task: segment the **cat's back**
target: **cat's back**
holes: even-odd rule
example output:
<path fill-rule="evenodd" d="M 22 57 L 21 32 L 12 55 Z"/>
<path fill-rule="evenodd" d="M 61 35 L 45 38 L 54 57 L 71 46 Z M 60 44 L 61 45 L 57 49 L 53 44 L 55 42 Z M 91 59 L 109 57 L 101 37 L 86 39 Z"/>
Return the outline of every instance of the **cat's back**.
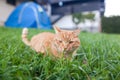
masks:
<path fill-rule="evenodd" d="M 53 39 L 53 38 L 55 34 L 54 33 L 46 32 L 42 32 L 44 33 L 40 33 L 34 36 L 33 36 L 31 40 L 35 40 L 38 39 L 41 40 L 39 39 L 43 40 L 45 39 L 45 40 L 49 39 Z"/>
<path fill-rule="evenodd" d="M 45 53 L 46 49 L 50 47 L 51 45 L 51 43 L 54 38 L 54 36 L 55 34 L 48 32 L 42 32 L 44 33 L 40 33 L 32 37 L 31 41 L 30 42 L 31 47 L 37 51 L 38 52 L 40 52 Z"/>

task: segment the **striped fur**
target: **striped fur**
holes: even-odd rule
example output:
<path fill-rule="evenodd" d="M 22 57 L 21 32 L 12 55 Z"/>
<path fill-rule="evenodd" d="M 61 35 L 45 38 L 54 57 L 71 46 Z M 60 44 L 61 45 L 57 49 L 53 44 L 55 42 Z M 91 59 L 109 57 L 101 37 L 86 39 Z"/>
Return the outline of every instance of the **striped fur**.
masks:
<path fill-rule="evenodd" d="M 29 46 L 37 52 L 40 53 L 46 54 L 48 51 L 50 55 L 51 54 L 56 57 L 72 57 L 72 55 L 76 53 L 77 49 L 80 45 L 80 41 L 78 37 L 78 35 L 80 31 L 80 30 L 69 31 L 67 30 L 61 30 L 60 28 L 56 27 L 54 27 L 55 33 L 56 31 L 55 35 L 54 33 L 47 32 L 39 33 L 39 34 L 32 37 L 30 41 L 27 38 L 28 33 L 28 29 L 24 28 L 26 29 L 23 29 L 22 36 L 22 40 L 25 44 Z"/>

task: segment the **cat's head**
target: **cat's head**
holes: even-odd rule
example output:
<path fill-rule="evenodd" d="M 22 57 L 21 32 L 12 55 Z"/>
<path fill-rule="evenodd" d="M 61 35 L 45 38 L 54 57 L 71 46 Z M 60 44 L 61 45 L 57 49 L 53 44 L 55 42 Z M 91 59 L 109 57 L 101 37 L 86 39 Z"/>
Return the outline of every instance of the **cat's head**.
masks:
<path fill-rule="evenodd" d="M 80 32 L 80 30 L 79 29 L 72 31 L 66 30 L 62 30 L 58 27 L 54 27 L 54 29 L 56 33 L 54 40 L 54 42 L 53 43 L 56 48 L 60 53 L 64 53 L 69 54 L 74 52 L 80 45 L 80 41 L 78 37 L 78 36 Z"/>

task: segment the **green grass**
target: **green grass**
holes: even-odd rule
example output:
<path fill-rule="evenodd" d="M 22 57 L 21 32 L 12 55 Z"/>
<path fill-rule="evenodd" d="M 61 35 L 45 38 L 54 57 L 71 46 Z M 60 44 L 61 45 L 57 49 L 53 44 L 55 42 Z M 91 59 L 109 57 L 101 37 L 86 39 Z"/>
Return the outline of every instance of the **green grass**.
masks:
<path fill-rule="evenodd" d="M 52 57 L 48 56 L 44 56 L 40 54 L 39 55 L 34 51 L 22 43 L 21 38 L 21 33 L 22 29 L 17 29 L 3 28 L 4 27 L 0 28 L 0 80 L 119 80 L 120 78 L 120 35 L 116 35 L 112 34 L 108 35 L 109 34 L 98 34 L 84 33 L 80 33 L 79 37 L 81 41 L 81 45 L 77 53 L 79 54 L 72 60 L 62 59 L 53 59 Z M 30 29 L 29 34 L 29 38 L 33 35 L 34 35 L 40 32 L 45 31 L 43 30 Z M 53 32 L 52 29 L 51 32 Z"/>

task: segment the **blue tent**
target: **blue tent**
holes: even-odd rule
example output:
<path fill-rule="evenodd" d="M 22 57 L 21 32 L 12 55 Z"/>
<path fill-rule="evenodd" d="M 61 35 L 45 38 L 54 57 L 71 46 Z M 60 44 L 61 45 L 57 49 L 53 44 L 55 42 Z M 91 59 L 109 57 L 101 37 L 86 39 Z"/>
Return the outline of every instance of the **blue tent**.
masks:
<path fill-rule="evenodd" d="M 42 7 L 37 4 L 33 2 L 26 2 L 28 3 L 23 3 L 16 8 L 11 14 L 8 19 L 5 23 L 6 28 L 7 27 L 12 27 L 13 29 L 13 27 L 17 28 L 17 27 L 21 28 L 25 27 L 32 28 L 49 29 L 50 29 L 52 28 L 50 20 L 47 14 Z"/>

